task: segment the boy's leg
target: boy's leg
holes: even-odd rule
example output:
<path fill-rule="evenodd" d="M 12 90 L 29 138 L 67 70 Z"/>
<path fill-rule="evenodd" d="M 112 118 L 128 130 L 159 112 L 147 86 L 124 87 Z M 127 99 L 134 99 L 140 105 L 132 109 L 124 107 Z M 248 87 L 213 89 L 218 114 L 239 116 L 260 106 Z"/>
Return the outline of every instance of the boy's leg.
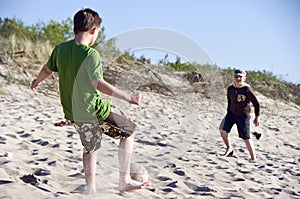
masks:
<path fill-rule="evenodd" d="M 249 116 L 245 118 L 240 118 L 237 120 L 237 124 L 239 135 L 239 137 L 243 139 L 249 152 L 251 159 L 252 160 L 256 160 L 255 149 L 253 142 L 250 137 L 250 116 Z"/>
<path fill-rule="evenodd" d="M 223 140 L 226 146 L 226 153 L 225 151 L 224 156 L 228 156 L 231 152 L 232 154 L 233 148 L 230 142 L 229 135 L 226 131 L 222 130 L 220 130 L 220 133 Z"/>
<path fill-rule="evenodd" d="M 118 187 L 119 191 L 129 191 L 137 189 L 140 189 L 148 184 L 148 182 L 139 182 L 131 179 L 130 173 L 131 155 L 132 157 L 133 147 L 133 138 L 132 136 L 128 138 L 121 138 L 119 148 L 118 154 L 119 160 L 119 185 Z"/>
<path fill-rule="evenodd" d="M 87 193 L 95 193 L 96 191 L 96 184 L 95 179 L 96 171 L 97 151 L 101 146 L 102 135 L 102 131 L 99 127 L 99 122 L 93 123 L 74 122 L 74 126 L 79 134 L 81 142 L 84 147 L 83 152 L 83 165 L 85 176 L 86 185 L 86 189 Z"/>
<path fill-rule="evenodd" d="M 112 125 L 121 129 L 123 134 L 125 131 L 128 135 L 125 136 L 128 137 L 135 131 L 136 125 L 135 123 L 125 117 L 115 113 L 111 112 L 108 117 L 105 121 L 106 122 Z"/>
<path fill-rule="evenodd" d="M 148 185 L 148 182 L 139 182 L 131 179 L 130 173 L 131 155 L 132 157 L 134 139 L 132 135 L 134 131 L 136 126 L 133 122 L 126 118 L 120 115 L 111 112 L 109 116 L 105 121 L 106 122 L 113 125 L 114 126 L 120 128 L 122 132 L 119 134 L 123 134 L 127 137 L 121 137 L 119 145 L 118 155 L 119 163 L 119 191 L 128 191 L 137 189 L 141 189 L 144 186 Z"/>
<path fill-rule="evenodd" d="M 256 160 L 255 149 L 253 142 L 251 139 L 246 139 L 248 140 L 244 140 L 245 143 L 250 154 L 251 160 Z"/>
<path fill-rule="evenodd" d="M 86 189 L 87 193 L 96 193 L 96 184 L 95 180 L 96 170 L 97 152 L 98 151 L 93 151 L 95 152 L 87 153 L 83 153 L 83 165 L 85 176 L 86 185 Z"/>
<path fill-rule="evenodd" d="M 227 156 L 233 152 L 233 148 L 230 142 L 229 135 L 229 133 L 231 129 L 234 124 L 234 119 L 232 114 L 228 113 L 227 113 L 225 117 L 222 121 L 219 128 L 220 130 L 220 134 L 222 138 L 224 143 L 226 146 L 226 153 L 225 151 L 224 156 Z"/>

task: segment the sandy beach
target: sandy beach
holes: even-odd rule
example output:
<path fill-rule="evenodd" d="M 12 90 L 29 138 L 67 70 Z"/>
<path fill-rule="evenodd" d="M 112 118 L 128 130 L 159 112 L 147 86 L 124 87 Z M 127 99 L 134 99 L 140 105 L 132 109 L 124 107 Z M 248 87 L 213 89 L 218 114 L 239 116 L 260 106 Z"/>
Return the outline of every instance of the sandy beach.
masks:
<path fill-rule="evenodd" d="M 257 93 L 258 98 L 261 104 L 261 124 L 258 128 L 251 124 L 251 132 L 262 137 L 258 139 L 252 135 L 258 157 L 256 162 L 249 162 L 249 155 L 243 141 L 238 138 L 235 126 L 230 135 L 236 153 L 236 157 L 223 157 L 225 146 L 219 134 L 218 127 L 226 112 L 226 106 L 225 87 L 221 89 L 219 100 L 205 98 L 201 93 L 193 92 L 193 87 L 179 76 L 160 73 L 159 78 L 148 71 L 144 73 L 152 77 L 145 80 L 134 79 L 140 83 L 128 83 L 117 82 L 116 86 L 134 90 L 142 94 L 142 104 L 138 106 L 129 105 L 119 100 L 104 96 L 115 106 L 114 110 L 128 116 L 139 124 L 134 136 L 135 144 L 132 162 L 143 164 L 149 172 L 150 186 L 141 190 L 123 193 L 117 192 L 118 174 L 118 165 L 117 156 L 118 140 L 104 137 L 101 148 L 98 152 L 97 175 L 97 194 L 89 195 L 82 194 L 85 185 L 82 167 L 82 148 L 78 134 L 72 126 L 56 127 L 54 123 L 64 120 L 58 94 L 54 92 L 45 92 L 39 91 L 35 93 L 27 86 L 13 84 L 8 85 L 4 79 L 0 76 L 1 88 L 5 93 L 0 96 L 0 198 L 7 199 L 42 198 L 176 198 L 300 198 L 300 107 L 294 104 L 278 100 L 269 99 Z M 127 74 L 122 76 L 123 80 L 132 77 Z M 156 84 L 160 92 L 154 92 Z M 27 184 L 24 180 L 30 178 L 31 174 L 31 179 Z M 135 84 L 135 88 L 130 87 Z M 142 76 L 140 72 L 138 77 Z"/>

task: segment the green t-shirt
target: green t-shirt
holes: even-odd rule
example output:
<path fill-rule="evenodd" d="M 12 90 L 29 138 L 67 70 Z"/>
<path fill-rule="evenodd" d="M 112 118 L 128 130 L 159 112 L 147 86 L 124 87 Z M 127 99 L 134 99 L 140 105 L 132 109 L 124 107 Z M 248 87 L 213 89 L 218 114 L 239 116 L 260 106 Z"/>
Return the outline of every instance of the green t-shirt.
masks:
<path fill-rule="evenodd" d="M 103 74 L 100 55 L 95 49 L 85 45 L 76 43 L 72 40 L 67 42 L 62 43 L 55 47 L 47 63 L 47 67 L 54 72 L 58 72 L 60 96 L 61 102 L 66 119 L 73 121 L 85 122 L 102 121 L 106 119 L 110 112 L 110 104 L 106 101 L 100 98 L 100 92 L 93 86 L 92 81 L 96 79 L 103 79 Z"/>

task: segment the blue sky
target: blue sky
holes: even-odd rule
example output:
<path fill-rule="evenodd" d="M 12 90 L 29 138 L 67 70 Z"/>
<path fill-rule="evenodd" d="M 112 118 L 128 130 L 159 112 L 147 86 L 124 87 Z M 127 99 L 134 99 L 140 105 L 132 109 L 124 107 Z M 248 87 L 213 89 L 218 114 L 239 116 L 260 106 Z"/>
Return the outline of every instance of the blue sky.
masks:
<path fill-rule="evenodd" d="M 41 21 L 47 22 L 52 19 L 59 22 L 74 15 L 80 8 L 89 7 L 98 11 L 103 19 L 103 25 L 106 29 L 106 34 L 108 38 L 130 30 L 141 28 L 153 27 L 173 30 L 188 37 L 205 49 L 208 54 L 214 63 L 223 68 L 228 67 L 237 67 L 249 70 L 266 70 L 272 72 L 277 75 L 281 75 L 286 80 L 295 82 L 300 84 L 300 1 L 296 0 L 195 0 L 180 1 L 160 0 L 143 1 L 139 0 L 121 1 L 113 0 L 107 1 L 97 0 L 75 0 L 69 1 L 59 0 L 42 0 L 44 1 L 30 0 L 23 1 L 15 0 L 1 0 L 0 13 L 0 18 L 9 17 L 16 17 L 21 19 L 27 24 L 32 24 Z"/>

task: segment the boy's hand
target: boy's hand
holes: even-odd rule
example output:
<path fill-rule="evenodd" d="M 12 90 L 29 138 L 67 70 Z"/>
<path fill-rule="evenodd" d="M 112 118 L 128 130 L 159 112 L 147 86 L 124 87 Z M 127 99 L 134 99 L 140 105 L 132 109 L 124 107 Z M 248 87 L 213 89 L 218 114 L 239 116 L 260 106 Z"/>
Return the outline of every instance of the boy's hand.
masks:
<path fill-rule="evenodd" d="M 131 94 L 129 99 L 129 103 L 139 105 L 141 102 L 141 96 L 138 92 L 137 94 Z"/>
<path fill-rule="evenodd" d="M 255 116 L 254 122 L 255 126 L 259 126 L 260 122 L 259 124 L 259 116 Z"/>
<path fill-rule="evenodd" d="M 53 72 L 46 66 L 48 65 L 44 65 L 40 71 L 40 72 L 36 79 L 33 80 L 31 84 L 31 89 L 34 91 L 36 91 L 36 89 L 39 84 L 40 83 L 45 79 L 50 76 Z"/>
<path fill-rule="evenodd" d="M 37 79 L 34 79 L 31 84 L 31 86 L 30 86 L 33 91 L 36 91 L 36 86 L 37 88 L 38 84 L 36 80 Z"/>

